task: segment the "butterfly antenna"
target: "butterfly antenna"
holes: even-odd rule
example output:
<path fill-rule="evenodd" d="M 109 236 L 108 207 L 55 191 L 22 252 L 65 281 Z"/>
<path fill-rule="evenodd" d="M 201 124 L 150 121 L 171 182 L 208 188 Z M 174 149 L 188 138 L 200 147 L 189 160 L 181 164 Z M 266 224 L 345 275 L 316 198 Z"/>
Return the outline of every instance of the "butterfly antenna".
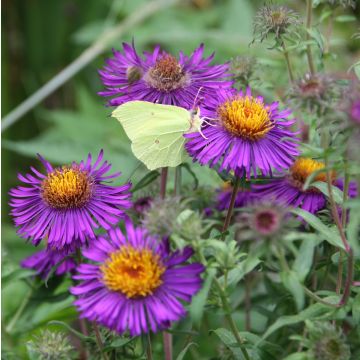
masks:
<path fill-rule="evenodd" d="M 203 89 L 203 86 L 201 86 L 198 90 L 197 94 L 196 94 L 192 108 L 195 108 L 196 102 L 202 89 Z"/>
<path fill-rule="evenodd" d="M 202 137 L 206 140 L 208 139 L 203 133 L 201 129 L 201 125 L 198 129 L 199 132 Z"/>
<path fill-rule="evenodd" d="M 208 122 L 204 117 L 200 119 L 201 121 L 201 125 L 204 123 L 210 126 L 216 127 L 218 125 L 214 124 L 213 124 L 209 122 Z"/>

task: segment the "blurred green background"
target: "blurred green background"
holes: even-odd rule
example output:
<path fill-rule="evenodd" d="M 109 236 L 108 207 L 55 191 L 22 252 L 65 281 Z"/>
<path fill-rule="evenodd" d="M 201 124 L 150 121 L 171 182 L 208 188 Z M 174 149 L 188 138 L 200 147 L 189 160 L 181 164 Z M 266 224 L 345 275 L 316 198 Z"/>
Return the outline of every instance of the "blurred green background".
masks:
<path fill-rule="evenodd" d="M 21 273 L 16 273 L 19 260 L 33 251 L 32 246 L 16 236 L 8 215 L 7 194 L 10 188 L 18 183 L 16 178 L 17 172 L 25 172 L 31 164 L 40 167 L 35 154 L 40 153 L 55 164 L 66 163 L 84 158 L 88 152 L 96 153 L 103 147 L 106 156 L 113 164 L 114 170 L 123 172 L 123 181 L 130 177 L 135 181 L 143 175 L 144 171 L 130 153 L 128 141 L 117 121 L 109 116 L 111 109 L 104 107 L 105 100 L 96 94 L 103 88 L 97 73 L 111 49 L 96 59 L 73 78 L 2 134 L 2 250 L 5 281 L 3 281 L 3 326 L 12 321 L 20 305 L 28 293 L 28 287 L 21 279 Z M 3 0 L 2 8 L 2 117 L 8 113 L 77 57 L 104 32 L 150 1 L 142 0 Z M 176 54 L 180 49 L 189 55 L 200 43 L 205 42 L 207 55 L 216 50 L 215 62 L 224 62 L 238 55 L 251 55 L 256 57 L 258 64 L 255 88 L 269 98 L 283 96 L 288 86 L 287 74 L 282 53 L 269 50 L 271 43 L 249 45 L 252 40 L 253 16 L 264 1 L 236 0 L 183 0 L 176 6 L 159 11 L 111 45 L 121 50 L 121 42 L 134 40 L 138 51 L 148 50 L 159 43 L 167 50 Z M 359 42 L 350 37 L 359 29 L 359 5 L 356 10 L 339 8 L 331 42 L 333 51 L 325 58 L 318 58 L 318 63 L 329 71 L 333 70 L 346 76 L 346 71 L 359 57 Z M 21 322 L 4 331 L 5 347 L 13 350 L 22 344 L 17 351 L 22 352 L 24 342 L 38 326 L 43 326 L 50 319 L 68 319 L 74 316 L 73 310 L 68 310 L 69 298 L 62 302 L 50 301 L 39 307 L 34 306 L 26 324 Z M 291 48 L 296 77 L 302 76 L 306 70 L 304 46 L 295 42 Z M 326 6 L 318 5 L 314 22 L 322 31 L 326 31 Z M 305 1 L 273 1 L 291 7 L 304 17 Z M 67 290 L 64 284 L 57 288 L 55 283 L 53 296 L 60 296 Z M 314 45 L 321 47 L 321 37 Z"/>

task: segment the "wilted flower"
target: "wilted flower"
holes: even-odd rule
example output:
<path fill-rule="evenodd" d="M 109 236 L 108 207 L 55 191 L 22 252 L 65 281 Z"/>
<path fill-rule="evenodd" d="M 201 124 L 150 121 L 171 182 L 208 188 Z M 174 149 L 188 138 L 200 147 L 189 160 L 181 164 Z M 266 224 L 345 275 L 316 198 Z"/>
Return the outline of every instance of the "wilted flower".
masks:
<path fill-rule="evenodd" d="M 308 352 L 312 359 L 317 360 L 349 360 L 351 355 L 350 348 L 346 342 L 344 334 L 333 325 L 329 322 L 321 321 L 314 322 L 306 321 L 306 327 L 309 332 L 310 348 Z"/>
<path fill-rule="evenodd" d="M 75 304 L 83 317 L 99 323 L 121 334 L 129 330 L 131 336 L 136 336 L 151 331 L 155 332 L 169 327 L 173 321 L 177 321 L 184 316 L 186 312 L 180 300 L 190 302 L 192 297 L 200 290 L 202 282 L 200 275 L 204 270 L 203 265 L 196 263 L 184 265 L 194 252 L 189 246 L 180 251 L 170 252 L 168 243 L 150 235 L 143 228 L 135 228 L 130 222 L 126 222 L 126 234 L 122 233 L 119 228 L 110 230 L 106 236 L 99 236 L 97 240 L 92 243 L 90 248 L 83 251 L 84 256 L 97 264 L 81 264 L 78 268 L 78 274 L 73 278 L 81 282 L 76 286 L 71 288 L 71 293 L 78 297 Z"/>
<path fill-rule="evenodd" d="M 60 251 L 48 249 L 43 249 L 28 257 L 21 261 L 21 266 L 24 268 L 32 269 L 36 270 L 38 275 L 45 279 L 51 271 L 52 269 L 56 267 L 55 274 L 59 276 L 70 272 L 75 269 L 76 265 L 75 260 L 71 256 Z"/>
<path fill-rule="evenodd" d="M 248 206 L 245 212 L 239 213 L 235 220 L 236 238 L 239 241 L 266 238 L 271 238 L 280 234 L 285 228 L 287 221 L 286 216 L 288 213 L 287 209 L 280 201 L 270 200 L 259 200 Z"/>
<path fill-rule="evenodd" d="M 144 52 L 144 59 L 138 55 L 133 44 L 131 45 L 123 43 L 123 52 L 113 51 L 114 57 L 106 60 L 106 66 L 99 72 L 101 79 L 107 90 L 98 93 L 106 97 L 112 97 L 107 104 L 114 106 L 118 106 L 128 101 L 139 100 L 179 106 L 189 109 L 194 106 L 194 100 L 199 92 L 208 96 L 212 94 L 219 87 L 229 88 L 233 83 L 226 80 L 230 77 L 228 64 L 220 65 L 210 65 L 213 59 L 214 54 L 207 58 L 203 58 L 204 46 L 200 45 L 189 58 L 180 51 L 178 59 L 172 55 L 160 50 L 160 46 L 156 46 L 152 53 Z"/>
<path fill-rule="evenodd" d="M 249 87 L 245 93 L 226 90 L 219 90 L 216 98 L 207 99 L 207 108 L 203 110 L 204 117 L 210 119 L 211 123 L 203 128 L 203 135 L 198 132 L 184 135 L 189 139 L 185 146 L 190 156 L 202 165 L 209 164 L 210 168 L 220 164 L 218 171 L 234 171 L 236 176 L 257 176 L 259 171 L 263 176 L 272 175 L 273 169 L 280 171 L 289 167 L 298 153 L 295 133 L 289 128 L 296 122 L 288 117 L 292 114 L 290 109 L 280 110 L 278 102 L 266 104 L 261 96 L 253 97 Z"/>
<path fill-rule="evenodd" d="M 262 42 L 265 39 L 271 34 L 278 40 L 283 35 L 290 32 L 292 26 L 300 25 L 299 15 L 294 11 L 284 6 L 280 5 L 264 5 L 256 14 L 254 20 L 254 41 L 258 40 Z"/>
<path fill-rule="evenodd" d="M 68 337 L 64 333 L 60 332 L 54 332 L 47 330 L 41 332 L 39 336 L 34 336 L 33 340 L 29 341 L 27 344 L 28 350 L 31 354 L 33 358 L 40 360 L 67 360 L 75 358 L 75 354 L 74 349 L 70 343 Z"/>
<path fill-rule="evenodd" d="M 316 111 L 322 114 L 326 109 L 335 108 L 340 98 L 342 92 L 341 89 L 334 79 L 330 76 L 322 74 L 310 75 L 312 74 L 306 74 L 304 78 L 297 81 L 289 91 L 289 96 L 295 108 L 302 108 L 310 112 Z"/>
<path fill-rule="evenodd" d="M 92 164 L 92 157 L 89 153 L 87 160 L 56 168 L 53 168 L 51 164 L 39 155 L 40 160 L 44 166 L 46 171 L 45 175 L 31 167 L 33 174 L 19 175 L 19 179 L 28 186 L 19 186 L 10 191 L 11 200 L 9 204 L 12 208 L 11 214 L 18 229 L 18 233 L 23 237 L 31 239 L 34 245 L 38 245 L 42 239 L 47 238 L 48 248 L 60 250 L 69 250 L 86 243 L 90 239 L 95 238 L 94 228 L 100 225 L 106 229 L 119 222 L 124 216 L 124 210 L 131 207 L 129 188 L 132 188 L 130 183 L 120 186 L 108 186 L 108 180 L 118 177 L 120 173 L 105 175 L 112 167 L 107 161 L 102 162 L 103 152 L 101 150 L 94 164 Z"/>

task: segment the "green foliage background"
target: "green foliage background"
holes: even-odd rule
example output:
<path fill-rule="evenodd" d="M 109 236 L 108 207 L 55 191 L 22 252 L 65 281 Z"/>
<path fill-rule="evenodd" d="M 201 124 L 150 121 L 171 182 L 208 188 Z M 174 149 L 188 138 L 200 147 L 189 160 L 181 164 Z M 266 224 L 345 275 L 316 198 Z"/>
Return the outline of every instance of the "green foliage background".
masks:
<path fill-rule="evenodd" d="M 26 312 L 9 327 L 18 309 L 29 294 L 29 287 L 23 279 L 28 274 L 18 268 L 18 261 L 35 250 L 17 236 L 8 215 L 7 194 L 10 188 L 18 183 L 16 178 L 17 172 L 25 172 L 30 165 L 40 166 L 35 157 L 39 152 L 52 162 L 59 164 L 82 159 L 90 152 L 94 154 L 103 148 L 114 169 L 124 172 L 122 181 L 131 177 L 135 184 L 146 173 L 131 154 L 128 140 L 116 120 L 109 117 L 110 109 L 103 106 L 106 101 L 95 94 L 103 88 L 96 73 L 111 51 L 97 58 L 77 75 L 5 132 L 2 139 L 2 223 L 3 286 L 2 299 L 3 347 L 9 359 L 26 358 L 25 342 L 50 320 L 70 321 L 76 317 L 75 311 L 68 306 L 73 299 L 67 295 L 67 283 L 57 284 L 55 280 L 50 280 L 49 289 L 39 285 L 37 292 Z M 6 114 L 50 79 L 73 60 L 103 32 L 116 24 L 147 2 L 146 0 L 4 0 L 2 4 L 2 116 Z M 215 62 L 224 62 L 238 55 L 251 55 L 257 57 L 258 65 L 257 90 L 262 92 L 270 101 L 276 95 L 282 96 L 289 84 L 282 53 L 268 50 L 269 43 L 251 45 L 254 14 L 264 1 L 236 0 L 196 0 L 180 2 L 177 6 L 160 11 L 111 45 L 120 50 L 122 41 L 130 42 L 134 38 L 138 51 L 148 50 L 158 43 L 173 54 L 182 49 L 188 55 L 201 43 L 205 42 L 207 55 L 216 50 Z M 349 10 L 340 14 L 349 16 L 337 19 L 332 39 L 333 53 L 322 60 L 328 70 L 342 71 L 346 77 L 346 71 L 359 57 L 359 43 L 350 37 L 358 28 L 359 13 Z M 291 50 L 302 54 L 293 57 L 296 78 L 306 71 L 305 55 L 301 51 L 301 46 L 295 42 Z M 215 186 L 220 182 L 214 174 L 195 167 L 200 180 Z M 254 327 L 263 332 L 263 317 L 273 317 L 283 309 L 275 309 L 273 315 L 258 313 L 254 320 Z M 304 1 L 276 1 L 291 7 L 304 15 Z M 325 24 L 320 23 L 322 10 L 318 10 L 316 21 L 320 28 L 325 28 Z M 321 48 L 323 39 L 314 37 L 314 41 Z M 217 333 L 221 340 L 226 343 L 226 333 Z M 207 339 L 203 339 L 203 349 L 206 354 Z M 280 303 L 279 307 L 289 306 L 287 302 Z M 269 293 L 276 293 L 278 289 L 269 289 Z M 219 319 L 209 319 L 216 323 Z"/>

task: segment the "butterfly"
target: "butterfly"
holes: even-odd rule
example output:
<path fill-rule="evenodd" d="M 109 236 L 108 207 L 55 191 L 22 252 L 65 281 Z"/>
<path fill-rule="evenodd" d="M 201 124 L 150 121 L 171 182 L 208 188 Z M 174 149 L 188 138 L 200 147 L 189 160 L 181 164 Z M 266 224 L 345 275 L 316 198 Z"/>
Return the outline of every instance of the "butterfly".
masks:
<path fill-rule="evenodd" d="M 181 107 L 169 105 L 165 105 L 143 101 L 130 101 L 119 106 L 113 111 L 112 116 L 120 122 L 131 142 L 132 153 L 150 170 L 154 170 L 163 167 L 175 167 L 184 162 L 186 154 L 184 147 L 185 139 L 183 135 L 189 133 L 199 131 L 201 134 L 201 125 L 204 120 L 200 118 L 200 110 L 199 109 L 189 111 Z"/>

